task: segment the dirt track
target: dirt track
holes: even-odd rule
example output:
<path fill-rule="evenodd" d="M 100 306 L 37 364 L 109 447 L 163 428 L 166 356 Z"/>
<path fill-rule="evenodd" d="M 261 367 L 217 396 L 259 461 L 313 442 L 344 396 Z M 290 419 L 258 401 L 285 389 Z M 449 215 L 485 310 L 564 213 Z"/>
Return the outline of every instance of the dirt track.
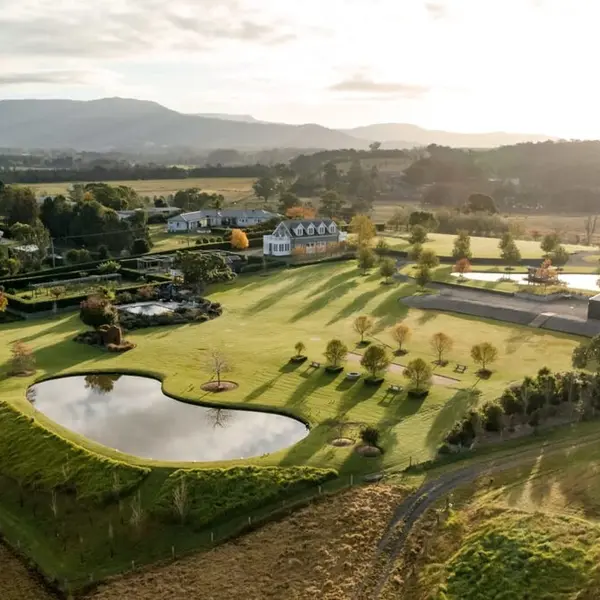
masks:
<path fill-rule="evenodd" d="M 396 509 L 378 545 L 377 552 L 370 571 L 357 588 L 352 600 L 375 600 L 379 598 L 388 581 L 396 560 L 415 524 L 423 514 L 437 502 L 455 489 L 472 482 L 479 477 L 515 468 L 527 462 L 536 460 L 540 453 L 540 447 L 527 450 L 518 450 L 504 457 L 476 464 L 449 472 L 425 482 L 419 489 L 405 499 Z M 546 445 L 543 453 L 548 454 L 563 450 L 564 446 L 573 445 L 573 439 Z M 578 447 L 598 442 L 600 434 L 593 434 L 578 439 Z"/>

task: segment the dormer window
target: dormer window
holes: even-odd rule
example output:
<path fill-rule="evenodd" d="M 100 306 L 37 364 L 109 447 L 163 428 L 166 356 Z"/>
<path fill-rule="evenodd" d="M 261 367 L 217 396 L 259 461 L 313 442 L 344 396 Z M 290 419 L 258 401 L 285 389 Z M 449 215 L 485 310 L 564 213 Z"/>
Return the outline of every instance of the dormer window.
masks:
<path fill-rule="evenodd" d="M 307 234 L 310 235 L 314 235 L 315 229 L 313 225 L 311 223 L 307 229 Z"/>
<path fill-rule="evenodd" d="M 336 227 L 335 223 L 332 223 L 329 227 L 329 232 L 331 233 L 335 233 L 336 231 Z"/>
<path fill-rule="evenodd" d="M 325 226 L 322 224 L 321 224 L 318 229 L 318 233 L 321 235 L 324 235 L 326 231 Z"/>
<path fill-rule="evenodd" d="M 304 229 L 302 225 L 299 225 L 295 230 L 296 235 L 301 236 L 304 234 Z"/>

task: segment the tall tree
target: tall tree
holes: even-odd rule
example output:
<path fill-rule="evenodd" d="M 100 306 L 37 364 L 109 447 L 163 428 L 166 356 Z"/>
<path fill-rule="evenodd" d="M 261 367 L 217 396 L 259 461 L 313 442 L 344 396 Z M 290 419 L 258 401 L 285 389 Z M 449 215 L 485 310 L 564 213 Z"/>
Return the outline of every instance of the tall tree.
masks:
<path fill-rule="evenodd" d="M 277 190 L 277 181 L 271 176 L 266 175 L 254 181 L 253 188 L 256 197 L 263 199 L 265 203 L 268 203 L 270 198 L 274 196 Z"/>
<path fill-rule="evenodd" d="M 492 214 L 494 214 L 498 212 L 493 198 L 489 195 L 478 193 L 474 193 L 469 196 L 465 208 L 467 212 L 486 212 Z"/>
<path fill-rule="evenodd" d="M 561 238 L 557 232 L 553 232 L 548 234 L 544 236 L 541 243 L 541 247 L 542 251 L 549 255 L 559 246 L 561 242 Z"/>
<path fill-rule="evenodd" d="M 356 235 L 359 246 L 369 246 L 372 240 L 376 235 L 376 229 L 371 219 L 366 215 L 357 215 L 352 218 L 350 225 L 351 232 Z"/>
<path fill-rule="evenodd" d="M 471 241 L 468 232 L 464 231 L 460 231 L 454 241 L 454 246 L 453 250 L 452 255 L 455 260 L 459 260 L 464 258 L 471 259 L 472 255 L 470 244 Z"/>
<path fill-rule="evenodd" d="M 321 201 L 319 209 L 319 213 L 326 217 L 331 218 L 337 217 L 339 216 L 343 206 L 343 200 L 338 192 L 330 189 L 325 192 L 321 197 Z"/>
<path fill-rule="evenodd" d="M 22 223 L 28 225 L 34 225 L 39 218 L 40 210 L 35 194 L 31 188 L 10 186 L 8 191 L 9 201 L 8 224 Z"/>
<path fill-rule="evenodd" d="M 357 253 L 357 260 L 359 268 L 363 270 L 363 274 L 366 274 L 368 270 L 375 266 L 377 258 L 376 255 L 370 247 L 366 246 L 360 246 Z"/>
<path fill-rule="evenodd" d="M 332 339 L 327 345 L 326 350 L 324 354 L 328 361 L 330 366 L 334 368 L 338 368 L 345 360 L 348 353 L 348 348 L 341 340 L 337 339 Z"/>
<path fill-rule="evenodd" d="M 404 376 L 409 379 L 410 379 L 413 391 L 420 392 L 425 390 L 430 387 L 432 379 L 432 370 L 429 364 L 419 357 L 409 362 L 404 372 Z"/>
<path fill-rule="evenodd" d="M 364 341 L 364 336 L 371 330 L 373 326 L 373 322 L 371 318 L 365 315 L 361 315 L 356 318 L 353 325 L 355 330 L 361 337 L 361 343 L 365 342 Z"/>
<path fill-rule="evenodd" d="M 302 206 L 302 202 L 297 195 L 290 192 L 285 192 L 280 196 L 279 203 L 279 211 L 284 214 L 291 208 Z"/>
<path fill-rule="evenodd" d="M 498 356 L 498 349 L 489 342 L 483 342 L 472 347 L 471 352 L 471 357 L 476 363 L 481 365 L 481 368 L 484 372 L 489 364 L 496 361 Z"/>
<path fill-rule="evenodd" d="M 519 248 L 513 240 L 509 240 L 511 241 L 502 249 L 501 254 L 502 260 L 511 268 L 517 266 L 521 261 L 521 254 Z"/>
<path fill-rule="evenodd" d="M 361 360 L 361 364 L 367 371 L 373 379 L 374 379 L 381 375 L 389 366 L 391 362 L 390 358 L 386 349 L 385 346 L 375 345 L 369 347 L 365 352 Z"/>
<path fill-rule="evenodd" d="M 432 336 L 431 341 L 431 346 L 437 356 L 437 364 L 443 364 L 444 360 L 443 359 L 446 354 L 451 351 L 453 345 L 453 341 L 451 337 L 446 334 L 442 332 L 438 332 Z"/>
<path fill-rule="evenodd" d="M 337 167 L 335 163 L 328 161 L 323 167 L 323 179 L 325 186 L 326 190 L 336 190 L 340 185 L 341 181 L 341 177 Z"/>

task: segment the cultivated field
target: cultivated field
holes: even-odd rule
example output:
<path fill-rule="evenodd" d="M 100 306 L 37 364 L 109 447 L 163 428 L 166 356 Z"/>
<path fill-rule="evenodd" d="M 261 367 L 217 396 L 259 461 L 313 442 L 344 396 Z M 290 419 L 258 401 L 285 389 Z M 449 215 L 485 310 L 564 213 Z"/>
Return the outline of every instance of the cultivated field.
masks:
<path fill-rule="evenodd" d="M 107 182 L 113 185 L 123 185 L 131 187 L 142 196 L 167 196 L 173 194 L 182 189 L 196 187 L 207 193 L 216 193 L 224 195 L 226 200 L 233 203 L 249 197 L 253 197 L 252 186 L 254 182 L 254 178 L 187 178 L 185 179 L 159 180 L 139 180 L 117 181 Z M 47 195 L 66 194 L 72 183 L 68 182 L 55 184 L 32 184 L 27 186 L 34 189 L 40 196 Z"/>

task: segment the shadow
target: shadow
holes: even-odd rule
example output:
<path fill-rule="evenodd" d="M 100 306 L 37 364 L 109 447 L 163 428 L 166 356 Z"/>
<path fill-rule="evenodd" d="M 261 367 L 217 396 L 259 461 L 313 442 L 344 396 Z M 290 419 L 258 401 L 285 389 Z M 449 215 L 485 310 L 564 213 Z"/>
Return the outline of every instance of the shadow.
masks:
<path fill-rule="evenodd" d="M 426 444 L 429 449 L 433 451 L 437 449 L 442 442 L 444 437 L 461 417 L 469 410 L 477 404 L 480 395 L 472 389 L 462 389 L 458 391 L 448 400 L 437 414 L 426 436 Z"/>
<path fill-rule="evenodd" d="M 335 374 L 330 375 L 326 375 L 324 371 L 311 370 L 311 372 L 306 372 L 301 375 L 306 380 L 299 384 L 288 398 L 286 405 L 291 406 L 296 406 L 305 402 L 309 395 L 315 391 L 316 389 L 330 385 L 334 382 L 336 378 Z"/>
<path fill-rule="evenodd" d="M 366 292 L 356 297 L 353 301 L 340 311 L 329 321 L 327 325 L 333 324 L 342 319 L 349 317 L 363 309 L 370 301 L 382 292 L 382 288 L 376 288 Z"/>
<path fill-rule="evenodd" d="M 86 329 L 86 326 L 82 324 L 79 320 L 78 316 L 74 315 L 70 318 L 66 319 L 62 319 L 57 323 L 53 321 L 54 325 L 42 330 L 38 330 L 35 334 L 20 338 L 18 340 L 25 342 L 37 341 L 47 335 L 54 335 L 60 333 L 71 334 L 73 338 L 78 331 Z M 25 321 L 26 325 L 31 325 L 31 321 Z"/>
<path fill-rule="evenodd" d="M 529 328 L 524 327 L 517 329 L 513 329 L 513 333 L 510 337 L 506 339 L 505 346 L 505 352 L 508 354 L 514 354 L 521 346 L 529 341 L 535 334 L 535 330 Z"/>
<path fill-rule="evenodd" d="M 343 296 L 359 284 L 355 281 L 350 281 L 330 289 L 325 293 L 315 298 L 297 313 L 288 320 L 291 322 L 295 322 L 315 312 L 324 308 L 332 301 Z"/>
<path fill-rule="evenodd" d="M 400 302 L 402 297 L 398 293 L 398 289 L 393 289 L 372 312 L 372 316 L 378 319 L 374 327 L 373 332 L 378 333 L 390 327 L 407 316 L 409 310 L 408 306 Z"/>
<path fill-rule="evenodd" d="M 296 362 L 289 362 L 280 367 L 279 372 L 282 373 L 291 373 L 297 371 L 300 367 L 304 365 L 306 363 Z"/>
<path fill-rule="evenodd" d="M 427 311 L 422 314 L 418 319 L 418 324 L 420 325 L 424 325 L 433 320 L 437 318 L 438 314 L 434 311 Z"/>
<path fill-rule="evenodd" d="M 242 402 L 250 402 L 259 398 L 273 387 L 281 376 L 279 375 L 260 385 L 243 398 Z"/>
<path fill-rule="evenodd" d="M 310 298 L 323 293 L 329 292 L 331 288 L 334 288 L 340 285 L 346 283 L 350 279 L 354 279 L 357 277 L 357 273 L 354 270 L 340 273 L 330 278 L 323 284 L 316 289 L 305 296 L 306 298 Z M 358 285 L 358 282 L 353 282 L 357 285 Z"/>
<path fill-rule="evenodd" d="M 341 391 L 346 391 L 350 389 L 360 381 L 360 379 L 350 380 L 345 378 L 336 386 L 336 390 Z"/>
<path fill-rule="evenodd" d="M 302 466 L 319 450 L 327 445 L 331 430 L 331 424 L 327 422 L 323 422 L 311 429 L 311 434 L 306 438 L 292 446 L 279 463 L 280 466 L 291 466 L 295 465 Z"/>
<path fill-rule="evenodd" d="M 338 406 L 338 414 L 343 415 L 348 412 L 359 403 L 371 398 L 379 392 L 380 392 L 380 386 L 370 385 L 366 385 L 361 378 L 358 383 L 341 396 Z"/>

